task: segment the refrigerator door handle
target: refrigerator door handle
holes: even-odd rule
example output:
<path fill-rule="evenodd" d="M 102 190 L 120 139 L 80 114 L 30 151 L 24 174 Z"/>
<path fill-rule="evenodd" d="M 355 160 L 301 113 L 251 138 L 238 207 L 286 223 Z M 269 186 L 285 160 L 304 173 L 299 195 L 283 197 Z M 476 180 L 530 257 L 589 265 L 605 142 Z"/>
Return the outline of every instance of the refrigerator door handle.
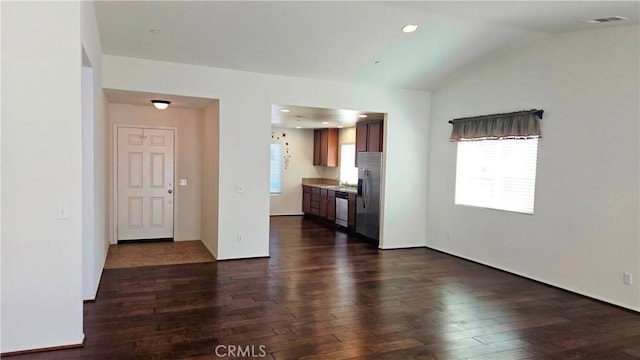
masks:
<path fill-rule="evenodd" d="M 367 206 L 368 186 L 368 169 L 366 169 L 365 168 L 363 176 L 364 178 L 363 201 L 363 208 L 366 208 Z"/>

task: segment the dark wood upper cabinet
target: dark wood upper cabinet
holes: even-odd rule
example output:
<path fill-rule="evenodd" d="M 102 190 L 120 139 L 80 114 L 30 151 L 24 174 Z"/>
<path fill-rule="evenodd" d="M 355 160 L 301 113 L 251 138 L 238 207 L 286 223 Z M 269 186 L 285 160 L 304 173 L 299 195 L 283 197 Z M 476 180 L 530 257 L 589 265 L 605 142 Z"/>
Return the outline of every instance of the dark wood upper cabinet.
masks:
<path fill-rule="evenodd" d="M 321 150 L 321 131 L 319 130 L 315 130 L 314 133 L 314 142 L 313 161 L 313 165 L 316 166 L 320 166 L 321 162 L 321 156 L 320 158 Z"/>
<path fill-rule="evenodd" d="M 367 146 L 368 140 L 367 142 L 368 132 L 368 124 L 366 123 L 360 123 L 362 124 L 357 124 L 356 129 L 356 153 L 359 152 L 366 152 L 367 150 Z"/>
<path fill-rule="evenodd" d="M 373 122 L 368 124 L 367 147 L 367 151 L 372 152 L 382 152 L 382 146 L 383 122 Z"/>
<path fill-rule="evenodd" d="M 356 157 L 355 161 L 357 166 L 358 152 L 383 152 L 383 120 L 378 121 L 373 121 L 362 123 L 358 123 L 356 126 Z"/>
<path fill-rule="evenodd" d="M 314 132 L 314 166 L 323 166 L 334 167 L 338 165 L 339 129 L 316 129 Z"/>

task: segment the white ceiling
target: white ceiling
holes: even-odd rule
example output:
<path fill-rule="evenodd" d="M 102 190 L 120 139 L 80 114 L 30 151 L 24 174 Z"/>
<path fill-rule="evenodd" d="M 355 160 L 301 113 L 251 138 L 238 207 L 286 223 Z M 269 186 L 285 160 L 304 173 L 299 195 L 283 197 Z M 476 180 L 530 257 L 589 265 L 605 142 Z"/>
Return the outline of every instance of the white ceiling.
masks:
<path fill-rule="evenodd" d="M 507 2 L 373 1 L 129 1 L 96 1 L 96 11 L 104 54 L 109 54 L 301 77 L 425 90 L 433 89 L 455 73 L 499 52 L 551 33 L 638 23 L 639 2 L 587 1 L 550 2 L 524 1 Z M 584 24 L 585 19 L 608 16 L 627 16 L 631 21 L 593 25 Z M 399 28 L 412 22 L 421 26 L 414 34 L 403 34 Z"/>
<path fill-rule="evenodd" d="M 635 24 L 639 22 L 640 2 L 635 1 L 357 1 L 96 1 L 96 12 L 103 50 L 107 54 L 318 79 L 362 83 L 421 90 L 431 90 L 470 66 L 511 48 L 553 33 Z M 293 128 L 299 126 L 306 128 L 353 126 L 362 111 L 311 108 L 287 105 L 272 105 L 272 125 L 279 127 Z M 146 105 L 154 98 L 170 100 L 173 107 L 201 109 L 213 100 L 146 93 L 107 90 L 109 102 Z M 630 21 L 593 25 L 585 24 L 585 20 L 612 16 L 626 16 Z M 400 32 L 402 26 L 411 23 L 418 24 L 419 28 L 413 35 Z M 368 113 L 371 118 L 381 118 L 383 114 Z M 290 109 L 289 113 L 279 112 L 283 108 Z"/>
<path fill-rule="evenodd" d="M 150 100 L 167 100 L 171 102 L 170 107 L 175 108 L 196 109 L 202 109 L 216 100 L 212 99 L 163 94 L 120 90 L 108 89 L 104 89 L 105 95 L 109 103 L 116 103 L 147 106 L 153 106 Z"/>
<path fill-rule="evenodd" d="M 381 120 L 385 117 L 383 113 L 378 113 L 354 110 L 340 109 L 332 109 L 309 107 L 285 105 L 272 105 L 271 122 L 274 127 L 287 128 L 295 128 L 312 129 L 317 128 L 354 127 L 357 121 L 376 120 Z M 285 113 L 281 110 L 289 110 Z"/>

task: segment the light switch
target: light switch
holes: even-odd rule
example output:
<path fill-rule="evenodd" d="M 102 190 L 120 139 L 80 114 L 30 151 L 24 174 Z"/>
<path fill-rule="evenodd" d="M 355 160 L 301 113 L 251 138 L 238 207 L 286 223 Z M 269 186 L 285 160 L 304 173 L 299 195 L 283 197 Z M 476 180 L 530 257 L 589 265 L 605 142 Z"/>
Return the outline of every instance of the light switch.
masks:
<path fill-rule="evenodd" d="M 187 184 L 187 180 L 185 179 L 180 179 L 179 181 L 179 185 L 182 186 L 186 186 Z"/>

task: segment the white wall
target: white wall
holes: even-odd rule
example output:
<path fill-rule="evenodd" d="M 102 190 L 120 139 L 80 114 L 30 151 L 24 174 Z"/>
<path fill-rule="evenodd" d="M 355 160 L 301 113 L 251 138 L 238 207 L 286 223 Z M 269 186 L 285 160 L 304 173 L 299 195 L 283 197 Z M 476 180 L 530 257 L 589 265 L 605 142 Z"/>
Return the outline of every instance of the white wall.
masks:
<path fill-rule="evenodd" d="M 110 139 L 113 139 L 113 124 L 175 127 L 177 129 L 175 165 L 175 176 L 176 182 L 180 179 L 187 179 L 187 186 L 174 185 L 175 195 L 174 199 L 175 215 L 174 241 L 201 240 L 202 160 L 202 110 L 186 109 L 171 107 L 165 110 L 158 110 L 150 104 L 148 106 L 125 104 L 109 103 Z M 113 174 L 113 166 L 110 166 L 111 174 Z M 113 196 L 109 196 L 109 200 L 113 202 Z M 108 151 L 112 158 L 114 152 Z M 111 222 L 115 221 L 112 214 Z M 115 192 L 115 186 L 110 190 Z M 111 164 L 116 160 L 111 159 Z"/>
<path fill-rule="evenodd" d="M 547 37 L 475 69 L 433 92 L 429 155 L 429 208 L 427 220 L 427 246 L 477 261 L 576 292 L 640 311 L 639 166 L 639 28 L 632 26 L 569 33 Z M 532 108 L 545 109 L 539 146 L 534 216 L 454 205 L 456 145 L 448 141 L 451 126 L 446 122 L 452 118 L 521 110 Z M 631 287 L 622 283 L 623 272 L 632 273 L 635 282 Z M 447 240 L 446 231 L 451 232 L 452 238 Z"/>
<path fill-rule="evenodd" d="M 83 48 L 81 80 L 82 122 L 82 207 L 81 215 L 82 217 L 82 268 L 83 300 L 95 299 L 95 292 L 97 288 L 95 283 L 94 264 L 95 241 L 94 234 L 95 225 L 94 224 L 95 217 L 94 212 L 94 146 L 94 122 L 93 75 L 93 70 Z"/>
<path fill-rule="evenodd" d="M 286 156 L 287 142 L 290 157 L 288 169 L 284 168 L 284 159 L 282 163 L 282 190 L 281 194 L 271 195 L 270 200 L 270 215 L 298 215 L 303 214 L 302 209 L 302 195 L 301 178 L 316 178 L 321 177 L 320 170 L 324 167 L 313 167 L 314 130 L 308 129 L 283 129 L 274 127 L 272 130 L 274 138 L 271 139 L 271 143 L 280 143 L 283 147 L 283 156 Z M 286 135 L 284 138 L 280 135 L 284 132 Z"/>
<path fill-rule="evenodd" d="M 83 342 L 82 323 L 83 307 L 82 300 L 81 217 L 82 199 L 81 88 L 81 39 L 79 2 L 52 3 L 42 2 L 2 2 L 2 9 L 2 218 L 2 241 L 1 248 L 2 286 L 1 352 L 75 344 Z M 69 216 L 67 220 L 57 220 L 57 205 L 67 206 Z"/>
<path fill-rule="evenodd" d="M 219 178 L 219 102 L 215 101 L 203 110 L 202 135 L 202 202 L 201 239 L 203 243 L 213 255 L 214 257 L 218 258 L 218 234 Z"/>
<path fill-rule="evenodd" d="M 402 90 L 245 72 L 198 66 L 104 55 L 103 60 L 103 84 L 105 88 L 172 94 L 220 99 L 220 153 L 218 259 L 244 258 L 268 255 L 269 197 L 268 181 L 269 177 L 270 110 L 272 104 L 302 104 L 309 106 L 329 108 L 364 109 L 389 114 L 385 123 L 386 163 L 385 183 L 388 189 L 393 189 L 392 196 L 383 197 L 381 247 L 388 248 L 425 245 L 425 227 L 421 225 L 426 217 L 426 198 L 427 128 L 430 94 L 426 92 Z M 244 185 L 245 193 L 234 193 L 235 185 Z M 244 234 L 244 242 L 236 243 L 237 233 Z"/>
<path fill-rule="evenodd" d="M 94 208 L 84 215 L 90 215 L 91 229 L 87 229 L 87 233 L 83 238 L 83 299 L 87 300 L 95 298 L 106 258 L 108 246 L 108 231 L 106 226 L 107 206 L 106 165 L 107 167 L 105 132 L 106 121 L 104 96 L 101 85 L 101 75 L 102 59 L 101 46 L 93 2 L 85 1 L 80 4 L 81 18 L 81 38 L 83 50 L 91 67 L 91 73 L 93 89 L 90 91 L 93 98 L 92 113 L 87 115 L 92 116 L 91 133 L 83 146 L 89 147 L 90 151 L 83 151 L 83 156 L 89 154 L 94 158 L 86 159 L 89 166 L 87 175 L 91 183 L 82 185 L 89 189 L 87 196 L 92 197 L 86 203 Z"/>

